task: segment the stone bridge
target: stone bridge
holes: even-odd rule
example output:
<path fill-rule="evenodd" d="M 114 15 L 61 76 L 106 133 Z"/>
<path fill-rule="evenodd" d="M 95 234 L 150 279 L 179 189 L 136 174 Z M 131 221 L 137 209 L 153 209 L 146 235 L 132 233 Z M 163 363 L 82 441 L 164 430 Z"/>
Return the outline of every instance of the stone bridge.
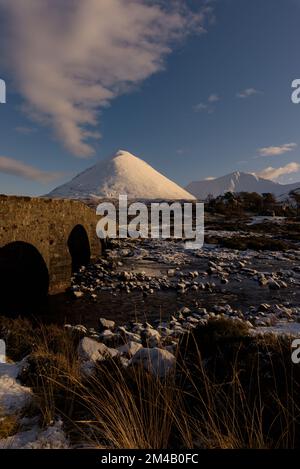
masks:
<path fill-rule="evenodd" d="M 7 299 L 16 295 L 30 296 L 34 293 L 36 297 L 43 296 L 46 292 L 53 293 L 61 292 L 69 286 L 72 272 L 102 254 L 102 244 L 96 234 L 96 227 L 97 219 L 95 211 L 79 201 L 71 200 L 7 196 L 0 195 L 0 305 L 3 304 L 3 298 Z"/>

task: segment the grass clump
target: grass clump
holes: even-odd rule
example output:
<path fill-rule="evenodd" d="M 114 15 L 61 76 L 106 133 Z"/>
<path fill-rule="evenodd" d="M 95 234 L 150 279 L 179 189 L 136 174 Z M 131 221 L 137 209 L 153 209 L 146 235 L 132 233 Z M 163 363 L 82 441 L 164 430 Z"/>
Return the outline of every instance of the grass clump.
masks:
<path fill-rule="evenodd" d="M 4 439 L 15 434 L 18 431 L 19 427 L 19 417 L 15 415 L 10 415 L 6 416 L 0 417 L 0 439 Z"/>
<path fill-rule="evenodd" d="M 180 347 L 180 359 L 181 371 L 178 378 L 178 385 L 183 391 L 186 397 L 186 405 L 194 423 L 194 435 L 205 447 L 222 448 L 292 448 L 300 445 L 300 369 L 291 362 L 291 347 L 289 339 L 284 337 L 243 335 L 230 324 L 225 333 L 220 333 L 220 327 L 215 321 L 206 327 L 196 329 L 194 333 L 185 338 Z"/>

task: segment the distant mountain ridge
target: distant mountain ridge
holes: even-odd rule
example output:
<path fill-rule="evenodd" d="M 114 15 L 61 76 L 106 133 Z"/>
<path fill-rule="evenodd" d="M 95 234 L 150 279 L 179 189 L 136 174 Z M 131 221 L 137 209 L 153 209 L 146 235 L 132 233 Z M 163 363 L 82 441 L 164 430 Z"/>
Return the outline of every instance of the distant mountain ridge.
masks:
<path fill-rule="evenodd" d="M 134 199 L 153 200 L 157 199 L 168 200 L 193 200 L 196 198 L 174 182 L 164 176 L 144 161 L 128 152 L 120 149 L 115 155 L 103 161 L 100 161 L 93 166 L 80 173 L 69 182 L 58 187 L 48 194 L 49 197 L 68 198 L 84 199 L 91 198 L 117 198 L 121 195 L 127 195 L 129 199 Z"/>
<path fill-rule="evenodd" d="M 197 199 L 204 200 L 210 195 L 216 197 L 227 192 L 256 192 L 261 194 L 264 193 L 271 193 L 279 199 L 287 197 L 290 191 L 300 188 L 300 183 L 286 184 L 281 184 L 261 178 L 253 174 L 236 171 L 227 175 L 211 180 L 204 180 L 191 182 L 186 188 L 187 191 L 194 195 Z"/>

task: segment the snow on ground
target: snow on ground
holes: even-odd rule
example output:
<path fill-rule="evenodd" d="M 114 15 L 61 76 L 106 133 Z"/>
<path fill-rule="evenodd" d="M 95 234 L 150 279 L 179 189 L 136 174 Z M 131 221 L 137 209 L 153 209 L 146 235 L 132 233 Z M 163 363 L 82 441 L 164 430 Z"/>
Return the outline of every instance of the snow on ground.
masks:
<path fill-rule="evenodd" d="M 31 402 L 32 398 L 32 392 L 30 388 L 23 386 L 18 382 L 17 377 L 21 369 L 25 362 L 20 362 L 19 364 L 15 364 L 3 363 L 0 364 L 0 408 L 2 416 L 13 414 L 19 412 Z"/>
<path fill-rule="evenodd" d="M 273 216 L 254 216 L 256 217 L 252 217 L 251 222 L 247 223 L 248 226 L 269 222 L 270 223 L 284 223 L 286 219 L 285 217 Z"/>
<path fill-rule="evenodd" d="M 251 333 L 254 334 L 271 334 L 269 333 L 276 335 L 285 335 L 293 337 L 300 337 L 300 323 L 296 322 L 284 322 L 280 321 L 276 325 L 268 327 L 258 327 L 252 330 Z"/>
<path fill-rule="evenodd" d="M 64 423 L 60 420 L 43 430 L 36 426 L 29 430 L 21 432 L 7 438 L 0 440 L 0 449 L 68 449 L 70 446 L 62 427 Z"/>
<path fill-rule="evenodd" d="M 21 385 L 17 378 L 26 362 L 26 359 L 18 363 L 0 363 L 0 420 L 8 416 L 14 416 L 19 419 L 20 428 L 24 430 L 6 438 L 0 439 L 0 449 L 18 449 L 22 448 L 29 449 L 53 449 L 68 448 L 69 444 L 62 427 L 62 423 L 60 420 L 45 429 L 41 429 L 37 423 L 38 418 L 29 419 L 21 418 L 21 414 L 31 403 L 34 397 L 31 388 Z"/>
<path fill-rule="evenodd" d="M 259 238 L 260 237 L 270 237 L 273 235 L 266 233 L 245 232 L 234 231 L 218 230 L 206 230 L 205 232 L 206 236 L 214 236 L 220 238 L 221 238 L 241 237 L 242 238 L 255 237 Z"/>

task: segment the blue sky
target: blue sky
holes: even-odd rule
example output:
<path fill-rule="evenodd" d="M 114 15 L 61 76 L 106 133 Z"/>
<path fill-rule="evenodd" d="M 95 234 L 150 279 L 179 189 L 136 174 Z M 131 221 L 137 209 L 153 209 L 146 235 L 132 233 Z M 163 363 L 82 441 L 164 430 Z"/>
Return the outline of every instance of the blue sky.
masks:
<path fill-rule="evenodd" d="M 100 140 L 86 140 L 88 148 L 84 146 L 73 128 L 69 132 L 70 118 L 55 109 L 50 118 L 42 107 L 44 103 L 38 91 L 40 87 L 43 100 L 51 86 L 48 73 L 43 84 L 38 70 L 27 69 L 28 61 L 38 59 L 42 50 L 34 49 L 24 39 L 37 13 L 33 8 L 31 17 L 25 18 L 23 42 L 6 33 L 6 40 L 1 42 L 0 76 L 7 84 L 7 104 L 0 104 L 0 193 L 37 195 L 46 193 L 59 184 L 121 148 L 132 152 L 181 185 L 187 185 L 190 181 L 219 176 L 237 170 L 257 173 L 284 183 L 300 181 L 300 106 L 291 103 L 291 81 L 300 77 L 300 62 L 298 56 L 298 44 L 300 40 L 300 0 L 217 0 L 208 2 L 210 9 L 202 10 L 204 34 L 191 24 L 190 31 L 174 40 L 173 35 L 177 16 L 168 26 L 170 38 L 162 37 L 153 54 L 159 54 L 152 58 L 139 49 L 137 53 L 139 62 L 132 64 L 123 83 L 113 84 L 110 71 L 122 74 L 125 66 L 109 60 L 103 80 L 102 74 L 107 62 L 106 57 L 96 71 L 90 62 L 86 65 L 105 85 L 105 90 L 95 90 L 99 105 L 92 111 L 97 123 L 93 129 L 102 134 Z M 15 26 L 20 19 L 15 11 L 7 11 L 4 0 L 0 0 L 0 19 Z M 187 29 L 194 20 L 186 11 L 181 27 Z M 185 2 L 195 13 L 201 1 Z M 103 98 L 106 89 L 113 90 L 114 96 Z M 20 67 L 20 58 L 23 51 L 27 62 Z M 35 42 L 44 34 L 42 29 L 36 32 Z M 56 66 L 55 58 L 49 51 L 49 62 Z M 166 17 L 160 18 L 159 14 L 154 21 L 165 23 Z M 80 67 L 86 66 L 75 58 L 74 63 Z M 114 0 L 117 9 L 124 0 Z M 28 0 L 27 7 L 37 1 Z M 99 58 L 104 54 L 103 50 L 98 50 Z M 147 70 L 143 76 L 139 69 Z M 163 52 L 167 43 L 168 53 Z M 96 53 L 93 60 L 99 61 Z"/>

